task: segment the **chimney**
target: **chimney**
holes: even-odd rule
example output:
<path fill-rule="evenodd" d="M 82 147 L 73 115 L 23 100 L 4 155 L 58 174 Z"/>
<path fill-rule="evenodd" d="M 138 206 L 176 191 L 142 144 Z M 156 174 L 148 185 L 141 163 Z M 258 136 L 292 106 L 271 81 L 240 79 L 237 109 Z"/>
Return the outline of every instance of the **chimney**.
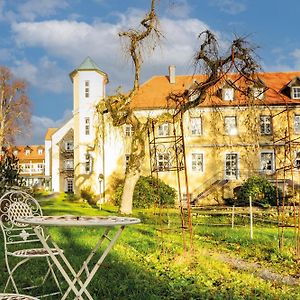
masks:
<path fill-rule="evenodd" d="M 176 73 L 175 75 L 176 66 L 174 65 L 170 65 L 169 68 L 169 81 L 171 84 L 175 84 L 176 80 Z"/>

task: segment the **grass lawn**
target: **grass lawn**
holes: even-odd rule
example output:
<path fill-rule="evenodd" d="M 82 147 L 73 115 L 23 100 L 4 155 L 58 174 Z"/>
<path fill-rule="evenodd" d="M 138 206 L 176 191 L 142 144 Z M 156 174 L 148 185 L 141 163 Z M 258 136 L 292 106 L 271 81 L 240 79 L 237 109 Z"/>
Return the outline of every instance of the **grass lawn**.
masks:
<path fill-rule="evenodd" d="M 254 228 L 254 240 L 249 240 L 249 226 L 241 226 L 233 228 L 221 226 L 207 226 L 202 224 L 209 223 L 220 216 L 199 216 L 193 220 L 194 226 L 193 251 L 183 251 L 181 230 L 179 226 L 179 217 L 177 209 L 159 212 L 152 210 L 135 210 L 134 215 L 142 220 L 141 224 L 126 227 L 117 243 L 106 259 L 88 288 L 94 299 L 224 299 L 300 299 L 300 289 L 296 279 L 300 273 L 299 266 L 292 254 L 294 247 L 293 231 L 286 229 L 285 242 L 285 247 L 282 251 L 278 251 L 278 230 L 276 226 L 256 224 Z M 100 228 L 51 228 L 51 235 L 65 251 L 74 266 L 78 268 L 89 253 L 96 240 Z M 45 215 L 59 215 L 63 214 L 86 215 L 117 215 L 117 208 L 107 205 L 103 206 L 102 210 L 92 207 L 85 203 L 70 201 L 62 196 L 54 198 L 43 198 L 39 200 Z M 24 282 L 36 281 L 42 273 L 43 265 L 38 262 L 24 267 L 18 274 L 17 281 Z M 4 287 L 7 273 L 2 271 L 0 277 L 0 292 Z M 0 260 L 0 270 L 5 270 L 4 259 Z M 230 221 L 230 217 L 221 217 L 222 221 Z M 0 255 L 4 258 L 2 246 Z M 188 241 L 187 232 L 185 236 Z M 3 241 L 1 236 L 1 246 Z"/>

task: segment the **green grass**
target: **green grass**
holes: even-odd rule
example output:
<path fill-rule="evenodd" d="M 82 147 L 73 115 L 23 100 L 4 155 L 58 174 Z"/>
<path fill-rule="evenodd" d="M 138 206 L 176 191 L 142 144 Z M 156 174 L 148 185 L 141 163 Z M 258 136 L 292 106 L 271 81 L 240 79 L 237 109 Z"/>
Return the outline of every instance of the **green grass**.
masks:
<path fill-rule="evenodd" d="M 299 269 L 297 261 L 293 259 L 293 231 L 286 229 L 285 247 L 282 252 L 278 250 L 277 227 L 256 225 L 254 229 L 254 240 L 249 240 L 249 229 L 246 225 L 234 228 L 227 227 L 198 225 L 194 225 L 194 252 L 183 251 L 179 215 L 177 210 L 160 211 L 153 210 L 136 210 L 133 215 L 142 219 L 142 224 L 127 226 L 117 243 L 106 259 L 89 286 L 89 290 L 95 299 L 228 299 L 300 299 L 300 290 L 298 286 L 290 286 L 275 282 L 262 279 L 255 273 L 234 269 L 231 265 L 217 258 L 220 253 L 243 259 L 250 262 L 259 262 L 262 266 L 280 274 L 293 275 L 299 274 Z M 53 228 L 49 231 L 53 237 L 64 250 L 77 270 L 92 248 L 99 233 L 99 228 Z M 73 214 L 78 215 L 117 215 L 117 208 L 109 205 L 104 205 L 101 210 L 94 208 L 83 202 L 70 201 L 63 196 L 59 196 L 55 198 L 43 198 L 39 200 L 45 215 Z M 18 282 L 35 281 L 42 275 L 43 267 L 42 263 L 36 263 L 31 267 L 22 267 L 26 272 L 26 277 L 21 270 L 17 277 Z M 216 216 L 203 219 L 195 218 L 193 223 L 230 222 L 230 218 Z M 6 277 L 3 271 L 0 277 L 0 289 L 3 290 Z M 5 270 L 4 259 L 0 259 L 0 270 Z M 4 258 L 2 246 L 0 254 Z M 188 234 L 184 234 L 188 243 Z"/>

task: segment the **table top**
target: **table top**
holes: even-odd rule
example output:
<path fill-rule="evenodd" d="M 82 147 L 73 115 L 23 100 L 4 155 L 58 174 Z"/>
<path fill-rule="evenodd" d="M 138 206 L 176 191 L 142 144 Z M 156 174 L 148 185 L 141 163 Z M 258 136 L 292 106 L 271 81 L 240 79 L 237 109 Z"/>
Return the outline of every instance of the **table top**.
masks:
<path fill-rule="evenodd" d="M 140 223 L 140 219 L 136 218 L 127 217 L 109 216 L 76 216 L 67 215 L 63 216 L 32 216 L 17 218 L 16 222 L 33 225 L 54 226 L 106 226 L 104 227 L 119 225 L 127 225 L 136 224 Z"/>
<path fill-rule="evenodd" d="M 14 294 L 0 293 L 0 300 L 40 300 L 37 298 L 25 295 L 18 294 Z"/>

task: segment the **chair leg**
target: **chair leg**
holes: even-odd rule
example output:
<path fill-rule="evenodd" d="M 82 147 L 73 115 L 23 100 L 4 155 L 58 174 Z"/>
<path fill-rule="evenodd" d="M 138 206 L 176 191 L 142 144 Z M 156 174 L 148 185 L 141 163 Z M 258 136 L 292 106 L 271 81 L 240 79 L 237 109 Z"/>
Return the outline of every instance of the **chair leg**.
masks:
<path fill-rule="evenodd" d="M 49 268 L 50 269 L 47 271 L 51 271 L 53 278 L 56 284 L 58 289 L 59 289 L 60 293 L 61 295 L 62 293 L 62 292 L 59 282 L 55 273 L 52 266 L 54 265 L 52 264 L 51 263 L 48 257 L 47 256 L 47 261 Z M 45 278 L 46 280 L 46 277 Z"/>
<path fill-rule="evenodd" d="M 13 277 L 13 274 L 18 267 L 23 264 L 29 260 L 29 258 L 27 258 L 16 264 L 12 270 L 10 268 L 7 257 L 6 258 L 6 264 L 9 275 L 4 290 L 5 292 L 8 286 L 10 281 L 11 281 L 16 293 L 19 293 L 17 286 Z"/>

